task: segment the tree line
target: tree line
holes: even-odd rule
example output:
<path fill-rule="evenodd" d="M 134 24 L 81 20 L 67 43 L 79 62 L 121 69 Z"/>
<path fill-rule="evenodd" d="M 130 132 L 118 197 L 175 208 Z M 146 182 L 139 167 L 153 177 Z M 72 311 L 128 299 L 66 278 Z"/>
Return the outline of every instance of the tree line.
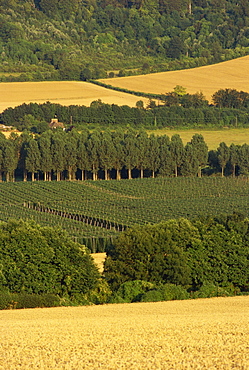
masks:
<path fill-rule="evenodd" d="M 189 297 L 186 292 L 192 292 L 192 297 L 202 296 L 201 294 L 225 295 L 241 291 L 248 292 L 249 285 L 248 262 L 249 249 L 248 238 L 248 220 L 241 214 L 235 212 L 231 215 L 225 215 L 213 218 L 208 216 L 202 217 L 192 221 L 186 219 L 170 220 L 153 225 L 135 226 L 118 235 L 108 249 L 104 267 L 104 276 L 115 293 L 113 302 L 122 302 L 122 298 L 128 298 L 128 294 L 131 294 L 133 287 L 133 300 L 163 300 L 163 296 L 166 292 L 164 284 L 171 284 L 185 289 L 185 298 Z M 182 296 L 177 299 L 184 299 L 183 290 L 177 290 Z M 154 287 L 147 283 L 153 283 Z"/>
<path fill-rule="evenodd" d="M 213 104 L 209 104 L 202 93 L 188 94 L 182 86 L 175 86 L 174 91 L 155 96 L 149 96 L 147 94 L 130 91 L 125 91 L 137 95 L 149 97 L 148 103 L 145 107 L 142 100 L 138 100 L 135 107 L 130 107 L 126 105 L 121 106 L 103 103 L 100 99 L 92 102 L 89 107 L 72 105 L 70 106 L 64 106 L 59 104 L 48 102 L 41 104 L 35 103 L 23 104 L 14 108 L 10 107 L 4 110 L 0 115 L 0 123 L 9 126 L 15 127 L 20 131 L 27 130 L 37 133 L 41 133 L 47 130 L 51 118 L 57 116 L 65 125 L 68 129 L 72 126 L 79 129 L 82 129 L 90 125 L 99 125 L 107 127 L 124 127 L 124 126 L 157 128 L 168 127 L 202 127 L 245 126 L 249 124 L 249 117 L 248 113 L 249 105 L 249 93 L 232 89 L 221 89 L 212 95 Z"/>
<path fill-rule="evenodd" d="M 63 231 L 49 227 L 42 227 L 34 223 L 14 220 L 0 223 L 0 309 L 13 308 L 112 303 L 143 301 L 157 301 L 243 294 L 248 294 L 249 282 L 248 256 L 249 252 L 249 220 L 237 211 L 232 214 L 215 217 L 204 216 L 192 221 L 183 218 L 170 220 L 153 225 L 134 226 L 121 233 L 109 244 L 102 277 L 86 248 L 72 241 Z"/>
<path fill-rule="evenodd" d="M 66 132 L 61 129 L 57 129 L 53 131 L 47 131 L 35 137 L 26 132 L 20 135 L 13 134 L 7 139 L 2 133 L 0 137 L 0 180 L 15 181 L 15 176 L 26 181 L 42 180 L 47 181 L 54 179 L 58 181 L 63 180 L 108 179 L 115 179 L 139 177 L 172 176 L 197 176 L 208 175 L 220 172 L 221 176 L 228 175 L 249 175 L 249 144 L 237 145 L 232 144 L 228 147 L 223 141 L 217 149 L 209 151 L 202 135 L 196 133 L 185 146 L 177 133 L 170 138 L 166 135 L 159 136 L 149 135 L 144 131 L 136 131 L 132 129 L 100 132 L 96 131 L 90 132 L 86 130 L 80 133 L 75 130 Z"/>

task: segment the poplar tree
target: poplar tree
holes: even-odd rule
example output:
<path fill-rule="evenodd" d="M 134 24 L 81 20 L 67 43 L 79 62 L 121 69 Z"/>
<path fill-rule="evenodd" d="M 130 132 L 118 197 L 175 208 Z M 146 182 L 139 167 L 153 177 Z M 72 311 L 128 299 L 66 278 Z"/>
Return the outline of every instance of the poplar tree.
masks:
<path fill-rule="evenodd" d="M 84 131 L 79 135 L 77 143 L 77 163 L 76 161 L 77 166 L 81 171 L 81 179 L 83 182 L 86 178 L 86 171 L 89 170 L 90 170 L 89 157 L 86 145 L 89 134 L 89 133 Z"/>
<path fill-rule="evenodd" d="M 181 168 L 181 172 L 182 176 L 195 176 L 198 174 L 199 168 L 199 162 L 197 157 L 197 153 L 194 147 L 191 143 L 187 143 L 184 149 L 184 153 L 183 162 Z"/>
<path fill-rule="evenodd" d="M 106 132 L 101 133 L 100 138 L 99 157 L 100 155 L 100 167 L 103 168 L 105 175 L 105 180 L 109 180 L 110 178 L 110 171 L 114 166 L 114 158 L 115 158 L 117 154 L 111 136 L 110 132 L 106 131 Z"/>
<path fill-rule="evenodd" d="M 34 181 L 35 179 L 35 172 L 36 174 L 39 170 L 41 165 L 41 157 L 40 152 L 37 141 L 33 139 L 32 139 L 28 142 L 27 147 L 27 153 L 25 163 L 25 167 L 28 172 L 31 172 L 31 180 Z"/>
<path fill-rule="evenodd" d="M 66 134 L 66 140 L 64 148 L 65 152 L 64 156 L 65 160 L 65 168 L 67 169 L 68 173 L 68 180 L 70 181 L 75 179 L 75 174 L 77 166 L 77 138 L 75 135 L 74 131 L 69 132 L 71 133 Z"/>
<path fill-rule="evenodd" d="M 41 166 L 40 170 L 43 172 L 44 176 L 44 181 L 52 180 L 51 179 L 51 173 L 53 165 L 52 162 L 51 143 L 51 134 L 49 131 L 45 131 L 38 139 L 38 145 L 40 150 L 41 156 Z"/>
<path fill-rule="evenodd" d="M 125 158 L 124 139 L 124 135 L 123 131 L 119 130 L 116 130 L 116 131 L 112 133 L 112 138 L 116 152 L 116 156 L 114 162 L 114 168 L 116 171 L 116 179 L 119 180 L 121 179 L 121 170 L 123 167 L 125 163 Z"/>
<path fill-rule="evenodd" d="M 136 166 L 137 162 L 138 154 L 138 148 L 136 144 L 137 137 L 136 135 L 136 131 L 131 129 L 130 128 L 126 134 L 125 132 L 124 139 L 123 151 L 124 157 L 124 164 L 127 169 L 127 175 L 128 179 L 132 179 L 132 169 Z"/>
<path fill-rule="evenodd" d="M 93 176 L 93 180 L 97 180 L 98 178 L 98 173 L 100 164 L 99 153 L 100 141 L 100 137 L 99 135 L 96 131 L 92 133 L 91 134 L 88 139 L 87 144 L 87 149 L 88 153 L 89 161 L 91 168 Z"/>
<path fill-rule="evenodd" d="M 15 152 L 14 143 L 10 140 L 7 139 L 1 143 L 2 155 L 2 169 L 5 174 L 6 180 L 7 182 L 11 180 L 15 182 L 14 172 L 17 167 L 18 159 Z"/>
<path fill-rule="evenodd" d="M 160 163 L 159 150 L 159 143 L 156 136 L 153 134 L 151 134 L 148 141 L 147 151 L 146 156 L 146 160 L 148 168 L 152 173 L 152 178 L 156 177 L 155 176 L 155 172 L 158 171 Z"/>
<path fill-rule="evenodd" d="M 59 181 L 62 179 L 62 175 L 61 177 L 62 172 L 65 168 L 65 164 L 66 160 L 65 159 L 66 155 L 65 151 L 66 135 L 63 131 L 56 129 L 52 136 L 51 145 L 52 165 L 53 171 L 57 172 L 56 173 L 56 180 Z"/>
<path fill-rule="evenodd" d="M 201 172 L 203 168 L 207 165 L 208 159 L 208 147 L 204 140 L 203 136 L 199 134 L 195 134 L 192 138 L 190 143 L 193 147 L 195 151 L 197 160 L 198 162 L 198 177 L 201 177 Z"/>
<path fill-rule="evenodd" d="M 178 175 L 178 171 L 183 161 L 184 150 L 184 146 L 182 140 L 178 134 L 176 134 L 172 136 L 169 148 L 170 155 L 171 157 L 173 167 L 174 165 L 174 169 L 175 177 L 179 176 Z"/>
<path fill-rule="evenodd" d="M 221 176 L 224 177 L 224 170 L 229 160 L 230 156 L 230 152 L 229 147 L 225 144 L 227 143 L 221 142 L 218 148 L 217 149 L 217 156 L 219 164 L 221 168 Z"/>

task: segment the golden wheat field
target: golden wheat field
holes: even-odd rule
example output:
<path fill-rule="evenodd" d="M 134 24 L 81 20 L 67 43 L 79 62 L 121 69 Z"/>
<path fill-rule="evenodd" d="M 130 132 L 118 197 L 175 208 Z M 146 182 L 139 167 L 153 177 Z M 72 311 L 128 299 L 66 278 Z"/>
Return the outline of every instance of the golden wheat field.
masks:
<path fill-rule="evenodd" d="M 136 91 L 163 94 L 172 91 L 176 85 L 180 85 L 186 88 L 187 92 L 191 94 L 198 92 L 202 92 L 211 103 L 211 96 L 220 89 L 231 88 L 238 90 L 249 92 L 249 56 L 243 57 L 217 64 L 190 69 L 149 74 L 145 75 L 115 78 L 100 80 L 111 85 Z"/>
<path fill-rule="evenodd" d="M 89 106 L 92 101 L 100 99 L 105 103 L 112 104 L 134 106 L 138 99 L 136 96 L 104 88 L 87 82 L 71 81 L 47 81 L 43 82 L 22 82 L 0 83 L 0 112 L 9 107 L 14 107 L 26 103 L 34 102 L 41 103 L 48 101 L 68 106 L 71 105 L 82 105 Z M 149 100 L 144 98 L 144 103 Z"/>
<path fill-rule="evenodd" d="M 146 370 L 193 369 L 227 369 L 249 369 L 249 297 L 218 298 L 150 303 L 117 304 L 100 306 L 70 307 L 0 311 L 0 333 L 1 337 L 0 348 L 0 369 L 64 369 L 72 369 L 107 370 L 111 369 L 134 370 L 142 369 Z"/>

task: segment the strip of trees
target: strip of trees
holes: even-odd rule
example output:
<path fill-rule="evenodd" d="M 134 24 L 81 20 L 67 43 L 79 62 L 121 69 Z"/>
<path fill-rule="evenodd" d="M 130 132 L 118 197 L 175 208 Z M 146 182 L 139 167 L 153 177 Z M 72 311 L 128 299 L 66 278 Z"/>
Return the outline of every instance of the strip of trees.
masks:
<path fill-rule="evenodd" d="M 80 130 L 88 125 L 94 125 L 98 124 L 105 127 L 151 127 L 155 128 L 168 127 L 202 127 L 245 126 L 249 124 L 249 116 L 248 112 L 249 104 L 249 93 L 232 89 L 221 89 L 212 95 L 213 105 L 209 105 L 207 101 L 202 93 L 190 94 L 186 93 L 184 88 L 180 86 L 176 86 L 173 92 L 166 93 L 161 95 L 156 95 L 141 93 L 119 88 L 114 89 L 137 95 L 148 97 L 148 103 L 145 107 L 143 100 L 138 100 L 135 107 L 123 106 L 119 106 L 115 104 L 105 104 L 100 99 L 92 102 L 89 107 L 72 105 L 68 106 L 47 102 L 42 104 L 35 103 L 23 104 L 14 108 L 7 108 L 0 115 L 0 123 L 9 126 L 14 126 L 20 131 L 28 130 L 37 133 L 41 133 L 47 130 L 52 117 L 57 116 L 69 129 L 72 125 Z"/>
<path fill-rule="evenodd" d="M 249 175 L 249 145 L 245 144 L 240 146 L 232 144 L 228 147 L 223 141 L 216 150 L 209 151 L 202 135 L 196 134 L 192 137 L 191 141 L 184 145 L 179 135 L 174 135 L 170 138 L 165 135 L 161 136 L 149 135 L 144 131 L 136 131 L 132 129 L 100 132 L 78 131 L 74 130 L 67 132 L 60 129 L 47 131 L 35 137 L 26 132 L 21 135 L 12 134 L 8 139 L 1 133 L 0 138 L 0 181 L 15 181 L 16 176 L 24 181 L 45 180 L 43 181 L 59 180 L 115 179 L 139 177 L 172 176 L 202 176 L 220 172 L 221 176 L 228 175 Z"/>

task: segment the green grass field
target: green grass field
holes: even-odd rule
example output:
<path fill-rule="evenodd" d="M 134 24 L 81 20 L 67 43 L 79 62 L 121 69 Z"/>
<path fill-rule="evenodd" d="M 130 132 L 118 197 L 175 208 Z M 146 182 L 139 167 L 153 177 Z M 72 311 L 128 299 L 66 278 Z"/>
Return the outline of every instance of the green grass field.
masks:
<path fill-rule="evenodd" d="M 223 213 L 231 213 L 239 210 L 249 217 L 249 180 L 241 178 L 222 178 L 218 177 L 184 178 L 151 178 L 126 180 L 71 182 L 64 181 L 60 182 L 33 182 L 0 183 L 0 220 L 6 221 L 10 218 L 33 220 L 39 224 L 63 228 L 77 241 L 84 243 L 84 238 L 104 238 L 116 235 L 117 231 L 113 225 L 123 225 L 123 227 L 129 227 L 135 224 L 157 223 L 172 218 L 186 217 L 192 219 L 201 215 L 219 215 Z M 91 225 L 76 219 L 76 215 L 82 215 L 90 221 Z M 42 212 L 33 208 L 35 204 L 39 206 L 43 205 L 50 212 Z M 69 217 L 62 217 L 57 213 L 64 212 Z"/>
<path fill-rule="evenodd" d="M 201 134 L 204 138 L 204 139 L 208 146 L 209 150 L 216 150 L 221 142 L 225 142 L 229 147 L 233 143 L 236 145 L 243 145 L 244 143 L 249 144 L 249 128 L 232 128 L 216 129 L 204 130 L 199 128 L 197 129 L 184 129 L 186 130 L 180 129 L 167 129 L 147 130 L 148 134 L 154 133 L 156 135 L 166 135 L 171 138 L 174 134 L 179 134 L 183 141 L 184 145 L 191 140 L 194 134 Z"/>

